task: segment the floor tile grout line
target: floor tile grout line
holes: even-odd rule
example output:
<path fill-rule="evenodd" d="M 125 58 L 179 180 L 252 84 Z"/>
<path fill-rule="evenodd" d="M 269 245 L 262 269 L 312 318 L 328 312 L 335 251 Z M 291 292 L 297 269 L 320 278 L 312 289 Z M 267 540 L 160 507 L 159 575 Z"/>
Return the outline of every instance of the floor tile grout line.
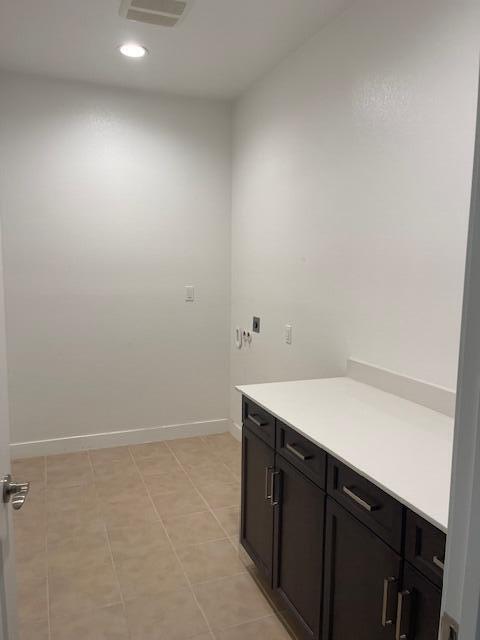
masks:
<path fill-rule="evenodd" d="M 204 620 L 208 630 L 214 638 L 213 630 L 207 617 L 203 609 L 200 604 L 193 588 L 193 586 L 187 574 L 176 550 L 171 539 L 167 529 L 148 490 L 147 484 L 145 482 L 143 475 L 140 473 L 141 478 L 148 496 L 155 511 L 155 512 L 159 518 L 172 551 L 173 552 L 183 574 L 187 583 L 190 592 Z M 134 459 L 134 462 L 139 472 L 140 470 Z M 178 461 L 177 457 L 173 454 L 176 460 Z M 170 449 L 167 444 L 168 449 L 172 453 Z"/>
<path fill-rule="evenodd" d="M 209 452 L 209 455 L 211 455 L 213 459 L 217 462 L 232 476 L 232 480 L 227 482 L 234 482 L 238 484 L 239 480 L 228 466 L 228 465 L 218 458 L 217 458 L 215 454 Z"/>
<path fill-rule="evenodd" d="M 44 545 L 45 551 L 46 575 L 46 596 L 47 618 L 48 636 L 49 640 L 52 640 L 52 627 L 50 611 L 50 577 L 48 555 L 48 501 L 48 493 L 47 486 L 48 488 L 47 477 L 48 473 L 47 456 L 43 456 L 45 487 L 45 500 L 44 504 L 45 514 L 45 541 Z"/>
<path fill-rule="evenodd" d="M 187 513 L 183 513 L 179 515 L 174 514 L 170 515 L 170 514 L 163 516 L 158 513 L 158 517 L 163 520 L 163 519 L 178 518 L 186 518 L 190 516 L 204 514 L 210 511 L 207 509 L 201 509 L 203 510 L 192 511 Z M 171 492 L 163 494 L 149 494 L 147 487 L 147 493 L 152 501 L 157 497 L 161 497 L 165 495 L 170 495 L 175 492 Z"/>
<path fill-rule="evenodd" d="M 227 627 L 223 627 L 220 631 L 227 631 L 238 628 L 251 623 L 255 623 L 263 620 L 272 618 L 278 620 L 278 616 L 274 611 L 272 613 L 257 617 L 252 619 L 245 622 L 241 622 L 237 624 L 231 625 Z"/>
<path fill-rule="evenodd" d="M 230 543 L 239 557 L 242 564 L 245 564 L 242 562 L 239 551 L 233 540 L 233 536 L 230 536 L 216 515 L 214 510 L 200 491 L 199 492 L 202 498 L 207 505 L 209 510 L 224 532 L 226 533 Z M 272 608 L 274 615 L 277 615 L 278 611 L 277 608 L 267 592 L 263 587 L 260 582 L 255 579 L 250 573 L 245 565 L 246 571 L 254 581 L 257 587 Z M 187 469 L 175 454 L 171 447 L 168 447 L 177 460 L 177 461 L 189 478 L 192 485 L 196 488 L 194 483 Z M 234 504 L 230 508 L 235 508 Z M 222 580 L 225 578 L 221 578 L 218 580 Z M 223 507 L 228 508 L 230 507 Z"/>
<path fill-rule="evenodd" d="M 220 458 L 220 456 L 217 457 L 217 453 L 212 453 L 209 446 L 208 441 L 205 441 L 205 437 L 202 437 L 203 442 L 208 454 L 211 458 L 213 460 L 219 464 L 230 474 L 231 474 L 232 478 L 231 482 L 238 482 L 238 479 L 232 471 Z M 168 445 L 168 441 L 165 441 L 169 449 L 183 467 L 183 464 L 176 454 L 173 448 Z M 177 439 L 170 442 L 181 441 L 181 439 Z M 219 453 L 225 453 L 220 450 Z"/>
<path fill-rule="evenodd" d="M 131 637 L 130 631 L 127 618 L 125 602 L 117 569 L 113 554 L 109 532 L 107 523 L 102 514 L 102 519 L 105 532 L 106 540 L 111 562 L 117 585 L 125 623 L 129 638 Z M 95 494 L 99 503 L 100 503 L 100 498 L 98 494 L 98 490 L 95 478 L 96 478 L 95 469 L 90 452 L 92 450 L 88 450 L 88 456 L 92 470 Z M 132 460 L 134 460 L 130 450 L 128 447 L 128 452 Z M 109 606 L 114 606 L 111 603 Z"/>
<path fill-rule="evenodd" d="M 167 447 L 175 458 L 182 469 L 186 474 L 189 480 L 192 485 L 197 491 L 206 505 L 207 505 L 208 510 L 214 518 L 226 535 L 227 539 L 229 537 L 228 533 L 216 515 L 213 509 L 209 503 L 200 491 L 196 487 L 186 467 L 182 464 L 181 460 L 177 457 L 171 447 L 167 443 Z M 234 545 L 232 544 L 236 551 L 237 551 Z"/>
<path fill-rule="evenodd" d="M 220 578 L 215 578 L 193 583 L 187 574 L 165 525 L 164 519 L 159 513 L 153 500 L 153 496 L 148 486 L 148 476 L 145 476 L 132 451 L 132 445 L 127 445 L 125 448 L 141 483 L 144 487 L 148 498 L 151 503 L 158 522 L 164 530 L 168 543 L 184 574 L 188 588 L 192 595 L 205 621 L 208 631 L 212 638 L 215 638 L 215 633 L 196 595 L 194 586 L 207 583 L 230 578 L 233 576 L 244 575 L 248 570 L 240 572 Z M 205 510 L 197 513 L 211 513 L 224 535 L 221 539 L 216 537 L 215 541 L 227 541 L 237 552 L 237 548 L 228 532 L 217 517 L 213 508 L 203 494 L 187 470 L 186 463 L 182 462 L 171 447 L 165 441 L 165 448 L 177 463 L 179 468 L 185 475 L 190 485 L 200 497 L 202 502 L 205 506 Z M 108 608 L 114 605 L 122 605 L 123 610 L 126 615 L 125 599 L 121 587 L 116 564 L 114 559 L 109 530 L 104 515 L 100 513 L 101 517 L 102 531 L 104 533 L 111 565 L 115 576 L 119 592 L 120 601 L 109 603 L 95 608 L 95 610 Z M 98 478 L 92 454 L 94 450 L 86 449 L 85 452 L 96 498 L 99 501 L 97 482 Z M 229 473 L 228 485 L 238 482 L 229 468 L 210 451 L 208 451 L 208 460 L 214 462 Z M 42 456 L 44 472 L 44 482 L 46 493 L 48 484 L 48 465 L 47 456 Z M 47 558 L 47 589 L 49 586 L 49 567 L 48 554 L 49 548 L 47 527 L 44 546 Z M 51 640 L 52 634 L 50 610 L 50 599 L 47 594 L 48 635 Z M 238 508 L 236 504 L 218 507 L 219 511 Z M 201 545 L 213 541 L 207 541 L 203 543 L 195 543 L 184 547 Z M 79 481 L 77 487 L 84 487 L 84 482 Z M 175 517 L 187 516 L 192 514 L 183 514 Z M 43 506 L 47 510 L 47 500 Z M 207 484 L 215 485 L 215 481 Z M 205 445 L 205 438 L 201 439 Z M 80 536 L 75 534 L 75 538 Z"/>
<path fill-rule="evenodd" d="M 283 625 L 287 630 L 290 636 L 295 639 L 297 638 L 290 623 L 284 614 L 284 610 L 280 609 L 273 598 L 272 599 L 272 594 L 262 582 L 258 575 L 248 570 L 249 574 L 272 608 L 276 617 L 279 618 Z M 251 566 L 255 571 L 256 569 L 255 565 Z"/>
<path fill-rule="evenodd" d="M 195 547 L 205 546 L 214 543 L 220 542 L 229 541 L 228 536 L 221 536 L 223 537 L 214 538 L 206 540 L 199 542 L 188 543 L 180 546 L 177 549 L 181 551 Z M 203 513 L 208 513 L 204 511 Z M 196 514 L 191 514 L 194 515 Z"/>
<path fill-rule="evenodd" d="M 172 549 L 185 577 L 186 580 L 193 598 L 203 617 L 207 626 L 209 633 L 215 638 L 214 633 L 207 616 L 197 597 L 192 583 L 187 573 L 169 534 L 168 530 L 163 521 L 162 516 L 157 512 L 156 506 L 152 499 L 152 503 L 156 511 L 159 516 Z M 166 446 L 176 461 L 185 473 L 180 461 L 170 446 L 169 446 L 167 441 Z M 196 491 L 196 489 L 187 473 L 187 476 L 193 487 Z M 201 494 L 197 491 L 203 501 L 208 505 Z"/>
<path fill-rule="evenodd" d="M 247 572 L 254 581 L 257 587 L 265 598 L 273 610 L 275 616 L 280 613 L 277 607 L 271 598 L 267 591 L 259 581 L 253 576 L 245 565 L 244 565 Z M 231 544 L 235 550 L 240 559 L 240 563 L 244 564 L 241 559 L 239 551 L 234 541 L 234 536 L 227 534 Z M 212 508 L 210 508 L 212 513 L 215 518 L 219 523 L 223 530 L 226 531 L 225 529 L 217 517 L 216 514 Z M 188 471 L 185 470 L 188 476 Z M 234 508 L 233 506 L 229 508 Z"/>
<path fill-rule="evenodd" d="M 227 538 L 235 551 L 237 553 L 237 549 L 230 539 L 226 530 L 216 515 L 213 509 L 209 503 L 203 495 L 197 488 L 188 471 L 186 467 L 178 457 L 172 447 L 169 446 L 168 442 L 165 444 L 174 457 L 182 470 L 184 471 L 188 478 L 191 484 L 196 490 L 199 494 L 206 505 L 210 513 L 216 521 L 220 527 L 222 531 L 226 534 Z M 207 621 L 210 631 L 214 639 L 217 638 L 217 634 L 215 633 L 208 620 L 196 596 L 195 592 L 192 586 L 192 592 L 196 601 L 202 612 L 202 613 Z M 214 455 L 211 457 L 215 459 Z M 203 436 L 201 440 L 204 440 Z M 243 573 L 238 575 L 244 575 Z M 229 576 L 225 578 L 232 577 Z M 213 581 L 217 581 L 217 579 Z"/>
<path fill-rule="evenodd" d="M 102 526 L 105 542 L 107 546 L 113 571 L 118 585 L 120 601 L 110 603 L 96 607 L 90 611 L 95 611 L 103 609 L 123 603 L 122 593 L 120 587 L 116 570 L 113 560 L 113 555 L 111 551 L 106 524 L 102 515 Z M 91 485 L 93 485 L 96 497 L 98 498 L 97 489 L 95 479 L 95 472 L 90 455 L 90 450 L 85 450 L 91 471 L 93 476 Z M 79 535 L 71 536 L 69 539 L 76 539 L 81 538 L 80 534 Z M 73 486 L 81 487 L 88 486 L 83 484 Z M 49 608 L 49 620 L 50 618 L 50 606 Z"/>
<path fill-rule="evenodd" d="M 48 636 L 50 640 L 52 637 L 52 628 L 50 610 L 50 585 L 49 574 L 48 557 L 47 553 L 46 562 L 47 565 L 46 570 L 46 595 L 47 600 L 46 602 L 47 612 L 47 616 Z"/>
<path fill-rule="evenodd" d="M 47 600 L 46 604 L 47 608 L 47 622 L 48 636 L 49 640 L 52 640 L 52 623 L 50 615 L 50 575 L 48 557 L 48 506 L 47 475 L 48 473 L 47 456 L 43 456 L 43 474 L 45 481 L 45 501 L 43 507 L 45 510 L 45 544 L 44 542 L 45 558 L 46 583 L 45 587 L 47 592 Z"/>
<path fill-rule="evenodd" d="M 242 576 L 248 574 L 248 572 L 246 569 L 243 571 L 241 571 L 224 576 L 211 578 L 197 582 L 193 582 L 191 583 L 193 587 L 202 586 L 222 581 L 232 579 L 230 578 Z"/>

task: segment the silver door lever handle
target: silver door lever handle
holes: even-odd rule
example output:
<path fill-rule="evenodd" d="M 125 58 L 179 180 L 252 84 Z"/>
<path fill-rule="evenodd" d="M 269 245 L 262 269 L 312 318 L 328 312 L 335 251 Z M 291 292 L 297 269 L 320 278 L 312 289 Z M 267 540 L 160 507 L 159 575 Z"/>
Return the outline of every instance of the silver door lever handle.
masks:
<path fill-rule="evenodd" d="M 2 479 L 3 491 L 2 490 L 3 498 L 3 502 L 8 504 L 11 500 L 12 506 L 15 510 L 19 510 L 24 504 L 30 488 L 30 482 L 18 483 L 13 482 L 10 473 Z"/>

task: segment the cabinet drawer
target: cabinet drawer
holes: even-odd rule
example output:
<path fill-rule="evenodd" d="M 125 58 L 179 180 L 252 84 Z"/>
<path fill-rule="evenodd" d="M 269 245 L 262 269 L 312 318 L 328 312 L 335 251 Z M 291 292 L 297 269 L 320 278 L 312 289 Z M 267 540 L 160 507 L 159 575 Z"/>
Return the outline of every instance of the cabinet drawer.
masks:
<path fill-rule="evenodd" d="M 326 479 L 326 453 L 320 448 L 301 435 L 290 427 L 277 420 L 276 425 L 276 448 L 279 453 L 323 489 L 325 489 Z"/>
<path fill-rule="evenodd" d="M 327 478 L 327 493 L 354 515 L 394 549 L 399 552 L 401 551 L 404 517 L 404 508 L 400 503 L 380 489 L 375 485 L 346 466 L 329 456 Z"/>
<path fill-rule="evenodd" d="M 242 415 L 244 425 L 266 442 L 272 447 L 275 447 L 275 419 L 269 413 L 249 399 L 244 396 L 243 398 Z"/>
<path fill-rule="evenodd" d="M 443 583 L 443 566 L 445 555 L 446 535 L 441 531 L 410 510 L 407 510 L 406 527 L 405 554 L 406 558 L 422 573 L 438 586 L 441 587 Z"/>

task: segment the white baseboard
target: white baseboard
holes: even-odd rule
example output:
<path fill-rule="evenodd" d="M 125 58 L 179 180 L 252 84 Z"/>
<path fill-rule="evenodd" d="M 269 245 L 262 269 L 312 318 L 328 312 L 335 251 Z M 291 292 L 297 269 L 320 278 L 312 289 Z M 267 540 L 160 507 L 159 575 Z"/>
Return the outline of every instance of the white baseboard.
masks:
<path fill-rule="evenodd" d="M 236 440 L 241 441 L 242 433 L 242 427 L 232 420 L 230 420 L 229 423 L 229 429 L 228 429 L 230 433 Z"/>
<path fill-rule="evenodd" d="M 362 361 L 350 358 L 347 362 L 347 376 L 351 378 L 414 402 L 451 417 L 455 416 L 455 409 L 456 395 L 455 391 L 400 374 Z"/>
<path fill-rule="evenodd" d="M 145 428 L 100 433 L 27 442 L 11 443 L 10 448 L 11 458 L 14 459 L 55 454 L 76 452 L 91 449 L 98 449 L 137 444 L 227 432 L 231 432 L 231 419 L 218 419 L 217 420 L 205 421 Z"/>

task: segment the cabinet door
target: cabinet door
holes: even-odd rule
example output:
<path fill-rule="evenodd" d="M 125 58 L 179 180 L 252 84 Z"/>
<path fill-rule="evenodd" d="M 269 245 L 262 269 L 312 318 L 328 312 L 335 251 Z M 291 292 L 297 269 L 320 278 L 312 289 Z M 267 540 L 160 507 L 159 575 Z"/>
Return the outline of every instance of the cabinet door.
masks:
<path fill-rule="evenodd" d="M 441 603 L 441 590 L 433 584 L 410 565 L 406 562 L 404 572 L 403 590 L 399 598 L 397 617 L 397 636 L 405 640 L 438 640 Z"/>
<path fill-rule="evenodd" d="M 305 638 L 320 638 L 321 591 L 323 578 L 323 554 L 325 503 L 325 492 L 280 456 L 277 455 L 274 489 L 274 496 L 276 504 L 274 548 L 274 586 L 278 591 L 290 611 L 296 619 L 297 625 Z"/>
<path fill-rule="evenodd" d="M 241 519 L 241 544 L 255 563 L 257 567 L 265 576 L 271 585 L 272 579 L 273 537 L 273 509 L 270 497 L 275 454 L 273 450 L 260 438 L 244 427 L 242 439 L 242 496 Z"/>
<path fill-rule="evenodd" d="M 395 638 L 396 607 L 401 564 L 401 558 L 371 531 L 332 499 L 327 497 L 326 524 L 324 603 L 323 616 L 323 640 L 386 640 Z"/>
<path fill-rule="evenodd" d="M 446 540 L 446 534 L 435 527 L 416 514 L 409 510 L 407 513 L 406 524 L 405 549 L 405 557 L 419 572 L 440 588 L 442 587 L 443 581 Z"/>

